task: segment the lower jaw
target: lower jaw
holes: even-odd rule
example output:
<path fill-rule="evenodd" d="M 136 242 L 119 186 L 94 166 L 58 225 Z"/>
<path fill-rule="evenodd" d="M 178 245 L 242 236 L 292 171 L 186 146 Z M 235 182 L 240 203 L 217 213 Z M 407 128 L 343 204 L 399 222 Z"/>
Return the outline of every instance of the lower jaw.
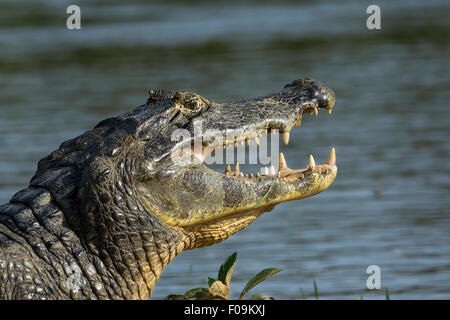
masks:
<path fill-rule="evenodd" d="M 233 234 L 241 230 L 247 226 L 263 213 L 271 211 L 277 204 L 284 202 L 301 199 L 315 195 L 327 189 L 332 183 L 337 173 L 337 167 L 333 165 L 327 179 L 318 178 L 305 185 L 302 190 L 294 190 L 262 203 L 259 207 L 251 206 L 242 209 L 238 209 L 234 212 L 215 218 L 209 219 L 205 222 L 182 227 L 183 231 L 189 239 L 185 249 L 188 250 L 218 243 L 226 239 Z"/>

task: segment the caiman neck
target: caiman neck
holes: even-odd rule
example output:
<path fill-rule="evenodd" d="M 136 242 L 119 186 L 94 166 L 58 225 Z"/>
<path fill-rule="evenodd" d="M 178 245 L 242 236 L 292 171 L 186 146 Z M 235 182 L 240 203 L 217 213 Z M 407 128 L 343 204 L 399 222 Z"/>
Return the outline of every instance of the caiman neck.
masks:
<path fill-rule="evenodd" d="M 96 184 L 82 183 L 78 185 L 79 175 L 75 167 L 61 167 L 49 169 L 33 178 L 29 188 L 13 197 L 12 201 L 21 202 L 30 207 L 33 211 L 30 216 L 38 219 L 45 232 L 57 235 L 65 249 L 53 252 L 49 247 L 49 254 L 59 256 L 58 261 L 73 261 L 72 265 L 60 267 L 70 271 L 66 274 L 57 277 L 67 297 L 101 299 L 148 299 L 164 267 L 178 254 L 190 245 L 190 240 L 178 229 L 163 224 L 142 206 L 132 190 L 121 182 L 100 181 Z M 41 258 L 47 258 L 45 254 Z"/>
<path fill-rule="evenodd" d="M 189 240 L 180 229 L 169 226 L 161 222 L 141 204 L 135 192 L 124 183 L 117 181 L 113 183 L 109 180 L 107 184 L 93 190 L 89 190 L 85 193 L 89 198 L 87 209 L 84 214 L 85 241 L 92 255 L 100 259 L 121 290 L 125 299 L 148 299 L 152 293 L 154 287 L 164 267 L 177 255 L 189 246 Z"/>

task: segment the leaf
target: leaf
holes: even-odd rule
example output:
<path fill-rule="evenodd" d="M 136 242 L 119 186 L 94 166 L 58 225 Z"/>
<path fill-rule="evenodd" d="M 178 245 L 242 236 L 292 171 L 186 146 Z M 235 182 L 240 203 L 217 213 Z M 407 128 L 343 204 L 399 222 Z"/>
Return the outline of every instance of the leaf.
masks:
<path fill-rule="evenodd" d="M 306 300 L 307 299 L 305 294 L 302 288 L 300 288 L 301 296 L 303 300 Z"/>
<path fill-rule="evenodd" d="M 228 286 L 224 284 L 221 280 L 218 280 L 214 282 L 209 289 L 209 293 L 214 296 L 225 300 L 229 300 L 229 290 L 230 290 Z"/>
<path fill-rule="evenodd" d="M 179 295 L 173 294 L 169 295 L 164 299 L 167 300 L 188 300 L 193 298 L 202 299 L 206 299 L 210 296 L 208 288 L 195 288 L 189 290 L 183 295 Z"/>
<path fill-rule="evenodd" d="M 184 296 L 185 295 L 181 295 L 171 294 L 164 298 L 164 300 L 186 300 Z"/>
<path fill-rule="evenodd" d="M 258 284 L 263 281 L 281 271 L 283 270 L 281 269 L 273 268 L 269 268 L 263 270 L 256 275 L 251 279 L 248 282 L 242 291 L 239 298 L 241 301 L 247 293 Z"/>
<path fill-rule="evenodd" d="M 216 279 L 209 277 L 208 276 L 206 280 L 209 287 L 211 287 L 211 286 L 216 280 Z"/>
<path fill-rule="evenodd" d="M 187 300 L 195 298 L 198 299 L 213 299 L 214 297 L 210 295 L 210 294 L 207 288 L 194 288 L 196 289 L 191 289 L 187 291 L 184 295 L 179 295 L 173 294 L 169 295 L 164 299 L 167 300 Z"/>
<path fill-rule="evenodd" d="M 235 252 L 228 257 L 227 257 L 223 263 L 220 267 L 218 273 L 218 280 L 222 281 L 224 284 L 229 285 L 236 261 L 237 257 L 237 252 Z"/>
<path fill-rule="evenodd" d="M 319 298 L 319 294 L 316 281 L 314 280 L 313 284 L 314 286 L 314 295 L 317 301 Z"/>
<path fill-rule="evenodd" d="M 276 300 L 273 297 L 262 294 L 255 294 L 251 296 L 248 300 Z"/>
<path fill-rule="evenodd" d="M 385 294 L 386 300 L 390 300 L 390 296 L 388 288 L 386 288 L 386 290 Z"/>
<path fill-rule="evenodd" d="M 195 288 L 187 291 L 186 292 L 184 295 L 185 300 L 192 299 L 192 298 L 203 299 L 205 295 L 209 295 L 209 289 L 207 288 Z"/>
<path fill-rule="evenodd" d="M 264 194 L 264 195 L 254 206 L 254 208 L 257 208 L 262 205 L 264 201 L 265 201 L 271 190 L 275 182 L 274 180 L 269 187 L 268 191 Z"/>

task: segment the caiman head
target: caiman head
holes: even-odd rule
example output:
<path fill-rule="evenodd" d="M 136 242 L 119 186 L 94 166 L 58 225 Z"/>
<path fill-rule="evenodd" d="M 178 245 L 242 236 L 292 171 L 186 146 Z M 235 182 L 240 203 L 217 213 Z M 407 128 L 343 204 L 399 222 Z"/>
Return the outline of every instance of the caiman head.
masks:
<path fill-rule="evenodd" d="M 148 141 L 142 144 L 141 154 L 145 154 L 135 176 L 137 190 L 147 209 L 167 225 L 182 229 L 192 240 L 189 249 L 220 242 L 246 226 L 262 213 L 272 210 L 276 204 L 286 201 L 300 199 L 314 195 L 328 188 L 336 176 L 335 152 L 333 148 L 328 162 L 317 166 L 311 154 L 308 167 L 303 169 L 288 169 L 283 153 L 279 154 L 279 169 L 266 169 L 260 173 L 248 175 L 239 171 L 238 163 L 233 172 L 228 164 L 223 172 L 214 171 L 203 163 L 208 155 L 228 146 L 249 144 L 252 139 L 258 145 L 259 137 L 265 133 L 279 132 L 287 145 L 290 129 L 300 125 L 304 113 L 316 113 L 323 108 L 330 114 L 335 102 L 335 93 L 323 85 L 310 79 L 299 79 L 288 84 L 279 92 L 255 99 L 221 103 L 214 102 L 192 92 L 162 93 L 153 91 L 147 105 L 124 117 L 142 117 L 143 109 L 154 114 L 149 120 L 141 122 L 140 134 Z M 148 128 L 157 128 L 158 132 L 148 135 Z"/>
<path fill-rule="evenodd" d="M 289 169 L 282 153 L 279 157 L 279 169 L 270 168 L 255 174 L 242 174 L 237 165 L 234 171 L 227 165 L 224 172 L 216 172 L 203 163 L 209 154 L 229 146 L 258 142 L 261 134 L 279 132 L 287 144 L 290 130 L 301 122 L 303 113 L 317 113 L 323 108 L 330 114 L 336 99 L 333 91 L 316 81 L 309 79 L 299 79 L 288 84 L 278 92 L 254 99 L 219 103 L 190 92 L 151 91 L 147 103 L 129 112 L 102 121 L 92 130 L 66 143 L 39 164 L 39 171 L 44 172 L 47 168 L 69 164 L 77 167 L 77 193 L 75 203 L 79 214 L 72 212 L 69 216 L 91 250 L 117 269 L 115 259 L 120 261 L 119 265 L 129 266 L 122 273 L 132 270 L 132 265 L 139 265 L 141 275 L 150 270 L 157 278 L 162 268 L 179 252 L 220 242 L 245 227 L 264 212 L 271 211 L 278 203 L 312 196 L 328 188 L 337 174 L 334 148 L 327 163 L 316 164 L 311 155 L 308 167 L 301 169 Z M 146 282 L 151 291 L 156 280 L 150 277 Z M 83 219 L 77 222 L 77 216 Z"/>

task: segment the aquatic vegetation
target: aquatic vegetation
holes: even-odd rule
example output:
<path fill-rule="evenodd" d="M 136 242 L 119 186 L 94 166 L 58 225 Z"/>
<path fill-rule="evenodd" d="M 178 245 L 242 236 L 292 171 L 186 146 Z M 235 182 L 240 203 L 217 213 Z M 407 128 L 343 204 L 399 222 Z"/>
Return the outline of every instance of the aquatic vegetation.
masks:
<path fill-rule="evenodd" d="M 220 267 L 217 275 L 217 279 L 211 277 L 207 277 L 206 280 L 209 288 L 204 288 L 202 287 L 190 289 L 181 295 L 173 294 L 169 295 L 164 299 L 171 300 L 187 300 L 191 299 L 210 300 L 230 300 L 230 287 L 229 287 L 232 275 L 237 259 L 237 251 L 228 257 L 227 257 Z M 249 291 L 253 289 L 258 284 L 283 270 L 275 268 L 266 268 L 258 273 L 247 282 L 240 294 L 238 299 L 243 300 Z M 262 294 L 253 294 L 248 300 L 273 300 L 274 298 L 270 296 Z"/>
<path fill-rule="evenodd" d="M 200 287 L 187 290 L 184 294 L 170 294 L 164 299 L 169 300 L 188 300 L 192 299 L 203 300 L 230 300 L 230 282 L 237 258 L 237 252 L 234 252 L 233 254 L 226 258 L 220 267 L 216 278 L 206 277 L 206 282 L 209 288 Z M 239 300 L 243 300 L 249 291 L 253 289 L 255 286 L 281 271 L 283 269 L 273 268 L 265 268 L 249 280 L 242 290 L 238 298 Z M 257 293 L 250 296 L 249 300 L 275 300 L 275 298 L 264 294 Z M 313 295 L 314 299 L 319 300 L 319 292 L 316 280 L 313 280 Z M 304 300 L 308 299 L 302 287 L 300 289 L 300 299 Z M 192 273 L 192 265 L 190 265 L 187 275 L 188 284 Z M 385 299 L 390 300 L 389 288 L 385 288 Z M 357 300 L 363 300 L 363 296 L 361 295 Z"/>

